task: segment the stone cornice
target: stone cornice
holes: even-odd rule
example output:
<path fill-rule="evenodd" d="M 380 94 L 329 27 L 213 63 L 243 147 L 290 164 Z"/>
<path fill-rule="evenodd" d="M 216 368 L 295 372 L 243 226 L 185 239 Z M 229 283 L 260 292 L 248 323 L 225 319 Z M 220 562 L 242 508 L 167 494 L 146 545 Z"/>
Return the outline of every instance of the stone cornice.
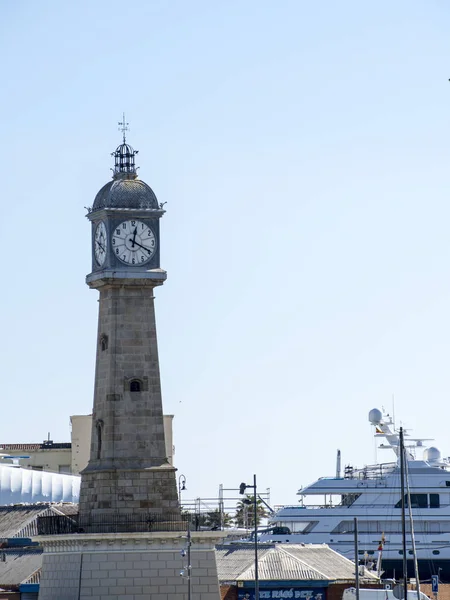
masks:
<path fill-rule="evenodd" d="M 53 553 L 81 552 L 148 551 L 168 551 L 181 550 L 186 544 L 186 533 L 182 532 L 147 532 L 125 533 L 84 533 L 43 536 L 37 536 L 32 539 L 37 542 L 44 548 L 44 552 Z M 191 531 L 192 551 L 214 550 L 215 546 L 221 543 L 227 532 L 220 531 Z"/>

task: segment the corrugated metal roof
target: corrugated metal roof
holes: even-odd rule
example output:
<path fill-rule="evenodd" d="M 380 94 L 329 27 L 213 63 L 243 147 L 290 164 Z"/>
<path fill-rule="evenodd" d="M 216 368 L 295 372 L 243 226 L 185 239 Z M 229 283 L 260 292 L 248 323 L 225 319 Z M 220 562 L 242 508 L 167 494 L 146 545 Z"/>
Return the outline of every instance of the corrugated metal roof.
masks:
<path fill-rule="evenodd" d="M 12 506 L 8 507 L 4 506 L 0 506 L 0 538 L 25 537 L 29 537 L 37 535 L 37 530 L 35 525 L 37 516 L 44 514 L 48 510 L 48 505 L 44 505 Z"/>
<path fill-rule="evenodd" d="M 219 576 L 219 581 L 235 581 L 242 572 L 251 566 L 254 562 L 254 554 L 250 545 L 242 546 L 234 545 L 218 546 L 216 549 L 216 559 Z M 271 548 L 267 547 L 260 547 L 258 553 L 260 561 Z"/>
<path fill-rule="evenodd" d="M 42 567 L 42 550 L 27 551 L 5 551 L 5 561 L 0 561 L 0 586 L 4 589 L 16 588 L 21 583 L 28 580 L 32 574 L 36 573 Z"/>
<path fill-rule="evenodd" d="M 41 443 L 22 443 L 4 444 L 0 444 L 0 450 L 4 450 L 17 451 L 17 450 L 24 451 L 49 450 L 57 450 L 66 449 L 70 450 L 73 445 L 69 442 L 59 442 L 45 441 Z"/>
<path fill-rule="evenodd" d="M 326 545 L 308 545 L 304 546 L 296 544 L 283 544 L 281 550 L 292 555 L 307 564 L 310 568 L 315 569 L 323 573 L 329 579 L 354 579 L 355 575 L 355 567 L 353 562 Z"/>
<path fill-rule="evenodd" d="M 298 580 L 307 581 L 328 580 L 323 574 L 311 568 L 301 560 L 284 552 L 280 549 L 274 548 L 273 551 L 269 552 L 260 560 L 258 560 L 258 576 L 261 581 L 266 580 Z M 249 568 L 240 574 L 238 580 L 248 581 L 255 579 L 255 570 L 254 564 Z"/>
<path fill-rule="evenodd" d="M 275 581 L 289 580 L 310 581 L 328 581 L 353 580 L 355 576 L 355 564 L 325 545 L 311 544 L 307 545 L 299 544 L 261 544 L 258 548 L 258 571 L 259 579 Z M 250 581 L 254 579 L 254 547 L 250 544 L 219 546 L 216 551 L 216 557 L 220 581 Z M 367 572 L 362 579 L 375 580 L 375 575 Z"/>
<path fill-rule="evenodd" d="M 37 443 L 25 443 L 23 444 L 0 444 L 0 450 L 36 450 L 40 449 L 41 444 Z"/>
<path fill-rule="evenodd" d="M 38 504 L 5 506 L 0 506 L 0 538 L 27 537 L 32 537 L 37 535 L 37 517 L 40 516 L 59 514 L 71 515 L 78 512 L 78 506 L 74 504 L 57 504 L 53 505 L 45 503 Z"/>

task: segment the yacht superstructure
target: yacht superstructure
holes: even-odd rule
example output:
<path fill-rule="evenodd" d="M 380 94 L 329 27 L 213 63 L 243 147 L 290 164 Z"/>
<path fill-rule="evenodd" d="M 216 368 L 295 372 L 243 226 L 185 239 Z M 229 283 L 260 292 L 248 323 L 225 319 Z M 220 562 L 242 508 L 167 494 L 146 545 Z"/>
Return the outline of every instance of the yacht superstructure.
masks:
<path fill-rule="evenodd" d="M 359 469 L 347 466 L 341 477 L 339 452 L 336 476 L 321 478 L 298 492 L 301 497 L 300 505 L 283 507 L 270 517 L 269 526 L 259 534 L 259 540 L 298 543 L 325 543 L 350 559 L 354 560 L 354 518 L 358 518 L 358 534 L 360 561 L 375 563 L 382 552 L 382 568 L 386 576 L 399 576 L 402 571 L 401 501 L 399 455 L 399 439 L 392 418 L 376 409 L 369 412 L 369 420 L 375 428 L 375 437 L 384 439 L 381 448 L 391 448 L 398 459 L 393 462 L 367 466 Z M 441 581 L 450 582 L 450 459 L 442 457 L 437 447 L 423 447 L 424 439 L 407 437 L 405 441 L 411 505 L 420 578 L 427 579 L 433 574 L 439 575 Z M 408 545 L 408 574 L 413 575 L 412 549 Z M 325 499 L 323 504 L 312 503 L 317 495 Z M 423 457 L 415 458 L 419 451 L 423 451 Z"/>

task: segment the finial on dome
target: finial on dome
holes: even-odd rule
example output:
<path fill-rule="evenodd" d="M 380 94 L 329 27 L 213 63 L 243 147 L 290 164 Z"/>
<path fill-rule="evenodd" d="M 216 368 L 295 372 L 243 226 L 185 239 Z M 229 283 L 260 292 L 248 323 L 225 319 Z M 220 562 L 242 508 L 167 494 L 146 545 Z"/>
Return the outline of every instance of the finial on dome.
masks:
<path fill-rule="evenodd" d="M 138 152 L 133 149 L 130 145 L 126 143 L 126 131 L 129 131 L 128 124 L 125 119 L 125 113 L 123 113 L 123 120 L 117 124 L 120 126 L 118 130 L 123 132 L 123 143 L 117 147 L 115 151 L 111 154 L 115 159 L 115 163 L 113 171 L 113 179 L 135 179 L 137 176 L 137 169 L 135 165 L 135 156 Z"/>
<path fill-rule="evenodd" d="M 118 122 L 119 127 L 119 131 L 122 131 L 123 137 L 123 142 L 125 145 L 126 141 L 126 131 L 129 131 L 129 124 L 125 119 L 125 113 L 123 113 L 123 118 L 121 122 Z"/>

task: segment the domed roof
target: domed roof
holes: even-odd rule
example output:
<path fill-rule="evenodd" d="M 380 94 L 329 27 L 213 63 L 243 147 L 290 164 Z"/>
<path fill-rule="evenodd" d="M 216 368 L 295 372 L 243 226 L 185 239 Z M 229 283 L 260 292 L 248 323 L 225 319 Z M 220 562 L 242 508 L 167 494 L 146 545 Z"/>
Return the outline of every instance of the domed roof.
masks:
<path fill-rule="evenodd" d="M 144 182 L 138 179 L 132 178 L 118 178 L 111 181 L 102 187 L 96 196 L 92 207 L 92 211 L 108 208 L 141 209 L 158 209 L 159 207 L 156 196 L 151 188 Z"/>

